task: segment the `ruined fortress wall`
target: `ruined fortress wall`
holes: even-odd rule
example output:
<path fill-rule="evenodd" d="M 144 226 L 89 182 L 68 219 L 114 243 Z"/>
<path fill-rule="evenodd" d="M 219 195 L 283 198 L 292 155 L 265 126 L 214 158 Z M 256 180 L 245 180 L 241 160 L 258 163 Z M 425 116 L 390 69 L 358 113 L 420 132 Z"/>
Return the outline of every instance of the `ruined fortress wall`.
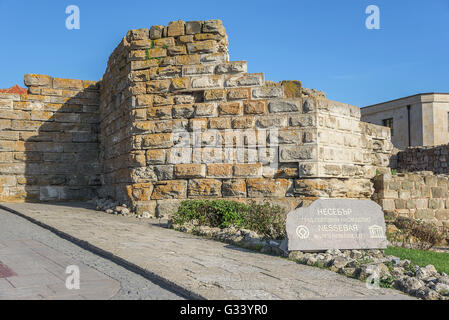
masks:
<path fill-rule="evenodd" d="M 434 172 L 436 174 L 449 174 L 449 166 L 448 162 L 449 158 L 449 144 L 431 147 L 414 147 L 408 148 L 403 151 L 398 152 L 397 157 L 397 169 L 401 172 L 430 171 Z"/>
<path fill-rule="evenodd" d="M 247 73 L 247 61 L 229 61 L 227 35 L 220 20 L 186 22 L 176 20 L 168 25 L 130 31 L 122 44 L 128 52 L 129 84 L 128 90 L 132 96 L 127 105 L 133 116 L 129 127 L 132 137 L 131 156 L 134 164 L 129 167 L 130 183 L 127 187 L 130 201 L 138 211 L 157 212 L 160 216 L 169 213 L 182 199 L 203 198 L 226 198 L 242 201 L 254 200 L 258 201 L 269 200 L 291 209 L 304 199 L 320 197 L 370 197 L 372 192 L 370 180 L 375 174 L 376 167 L 388 166 L 388 155 L 392 148 L 388 129 L 360 122 L 360 108 L 328 100 L 321 94 L 302 88 L 299 82 L 287 81 L 280 83 L 266 82 L 262 73 Z"/>
<path fill-rule="evenodd" d="M 29 95 L 0 95 L 0 150 L 2 189 L 1 201 L 90 199 L 94 196 L 109 197 L 132 206 L 138 214 L 146 211 L 163 216 L 172 213 L 183 199 L 222 198 L 245 202 L 269 200 L 290 210 L 307 201 L 319 198 L 370 198 L 373 191 L 371 180 L 378 168 L 386 168 L 392 147 L 388 128 L 360 122 L 360 108 L 326 99 L 323 93 L 303 88 L 299 81 L 284 81 L 277 83 L 266 81 L 263 73 L 247 73 L 247 61 L 229 61 L 228 38 L 220 20 L 177 22 L 167 25 L 129 31 L 111 55 L 104 75 L 100 83 L 52 78 L 40 75 L 27 75 L 24 80 L 29 89 Z"/>
<path fill-rule="evenodd" d="M 60 79 L 42 75 L 25 75 L 25 83 L 28 87 L 28 94 L 22 95 L 0 93 L 0 201 L 34 201 L 91 199 L 95 194 L 95 190 L 99 184 L 98 143 L 99 120 L 98 115 L 99 93 L 97 83 L 90 81 Z"/>
<path fill-rule="evenodd" d="M 132 139 L 131 130 L 132 119 L 139 117 L 139 113 L 132 109 L 132 91 L 129 85 L 130 81 L 129 79 L 132 62 L 132 58 L 130 58 L 130 49 L 129 42 L 124 38 L 109 58 L 106 71 L 101 82 L 100 89 L 100 156 L 99 160 L 101 165 L 102 187 L 100 190 L 100 196 L 104 198 L 111 198 L 124 203 L 129 203 L 128 186 L 132 183 L 130 169 L 134 166 L 135 158 L 131 150 Z"/>

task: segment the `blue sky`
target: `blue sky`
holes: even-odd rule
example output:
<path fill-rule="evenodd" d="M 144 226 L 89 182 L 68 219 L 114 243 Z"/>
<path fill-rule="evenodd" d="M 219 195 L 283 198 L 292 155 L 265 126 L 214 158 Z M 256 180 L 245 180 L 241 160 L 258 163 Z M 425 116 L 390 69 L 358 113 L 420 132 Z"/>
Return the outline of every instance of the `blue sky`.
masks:
<path fill-rule="evenodd" d="M 147 27 L 159 24 L 167 25 L 169 21 L 181 19 L 186 20 L 222 19 L 229 35 L 231 60 L 248 60 L 248 72 L 264 72 L 267 80 L 301 80 L 305 87 L 323 90 L 328 98 L 360 106 L 364 106 L 422 92 L 449 92 L 449 0 L 431 0 L 427 1 L 409 0 L 352 0 L 338 1 L 332 0 L 254 1 L 250 0 L 204 1 L 153 1 L 145 0 L 110 1 L 60 0 L 20 1 L 0 0 L 0 33 L 2 46 L 0 52 L 0 88 L 5 88 L 17 83 L 23 86 L 23 74 L 28 73 L 41 73 L 59 77 L 98 80 L 103 75 L 109 55 L 129 29 Z M 73 4 L 79 6 L 81 13 L 81 29 L 68 31 L 65 27 L 66 7 Z M 367 5 L 377 5 L 380 9 L 380 30 L 368 30 L 365 26 Z"/>

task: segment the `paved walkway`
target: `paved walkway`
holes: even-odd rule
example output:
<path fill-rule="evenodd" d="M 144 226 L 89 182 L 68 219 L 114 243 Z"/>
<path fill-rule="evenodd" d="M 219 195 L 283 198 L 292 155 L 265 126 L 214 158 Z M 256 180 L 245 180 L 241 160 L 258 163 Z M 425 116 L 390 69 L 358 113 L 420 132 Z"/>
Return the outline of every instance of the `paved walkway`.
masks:
<path fill-rule="evenodd" d="M 188 295 L 192 298 L 217 299 L 408 299 L 409 297 L 390 289 L 367 289 L 363 282 L 340 275 L 327 270 L 306 266 L 284 259 L 253 252 L 218 242 L 201 238 L 160 227 L 156 221 L 142 221 L 131 218 L 110 215 L 85 208 L 83 204 L 9 204 L 1 203 L 3 207 L 16 212 L 94 251 L 124 264 L 148 276 L 162 281 L 178 292 Z"/>
<path fill-rule="evenodd" d="M 0 209 L 0 300 L 7 299 L 66 299 L 70 300 L 89 299 L 134 300 L 163 300 L 182 299 L 182 297 L 142 276 L 131 271 L 107 259 L 101 257 L 77 245 L 58 236 L 54 233 L 35 224 L 15 214 Z M 80 267 L 80 290 L 66 290 L 63 282 L 69 275 L 64 272 L 69 265 L 75 265 Z"/>
<path fill-rule="evenodd" d="M 4 236 L 9 230 L 2 230 L 6 225 L 1 224 L 0 229 L 0 300 L 20 299 L 25 300 L 39 300 L 44 299 L 51 300 L 56 299 L 60 300 L 109 299 L 119 291 L 121 285 L 116 281 L 76 260 L 72 259 L 58 251 L 38 241 L 33 240 L 25 235 L 17 235 L 14 240 Z M 67 266 L 78 266 L 80 275 L 80 285 L 79 290 L 66 288 L 66 279 L 72 274 L 66 274 Z"/>

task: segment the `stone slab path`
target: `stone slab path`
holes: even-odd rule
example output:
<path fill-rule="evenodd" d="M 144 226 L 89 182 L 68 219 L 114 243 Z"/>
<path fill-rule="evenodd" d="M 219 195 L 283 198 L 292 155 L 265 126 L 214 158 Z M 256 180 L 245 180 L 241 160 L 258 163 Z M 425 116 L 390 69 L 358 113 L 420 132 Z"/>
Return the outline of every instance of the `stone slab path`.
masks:
<path fill-rule="evenodd" d="M 29 204 L 1 203 L 0 207 L 27 218 L 86 248 L 113 260 L 151 278 L 162 282 L 177 292 L 193 299 L 295 299 L 411 299 L 410 297 L 392 289 L 368 289 L 363 282 L 343 276 L 327 270 L 301 265 L 286 259 L 253 252 L 233 246 L 164 228 L 158 225 L 157 220 L 142 220 L 110 215 L 90 209 L 86 204 L 67 203 L 63 204 Z"/>

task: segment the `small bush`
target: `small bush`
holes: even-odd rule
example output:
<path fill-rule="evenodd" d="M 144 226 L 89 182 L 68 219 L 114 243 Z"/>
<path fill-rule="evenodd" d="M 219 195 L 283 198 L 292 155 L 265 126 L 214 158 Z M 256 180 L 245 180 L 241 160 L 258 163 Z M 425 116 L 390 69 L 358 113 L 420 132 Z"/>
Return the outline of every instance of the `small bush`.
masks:
<path fill-rule="evenodd" d="M 269 238 L 274 239 L 280 239 L 285 238 L 286 234 L 286 216 L 279 206 L 274 206 L 267 202 L 263 204 L 257 204 L 253 203 L 249 206 L 249 210 L 246 217 L 245 226 L 247 229 L 252 230 Z"/>
<path fill-rule="evenodd" d="M 240 203 L 235 201 L 219 200 L 186 200 L 181 202 L 180 206 L 172 219 L 175 224 L 183 224 L 194 221 L 199 225 L 223 228 L 227 228 L 232 226 L 238 229 L 249 229 L 265 237 L 272 239 L 283 239 L 286 233 L 285 228 L 285 214 L 281 213 L 281 208 L 267 202 L 263 204 L 252 203 L 248 204 Z"/>
<path fill-rule="evenodd" d="M 403 234 L 403 246 L 405 246 L 405 243 L 409 243 L 412 237 L 416 239 L 418 243 L 417 244 L 419 249 L 425 250 L 429 250 L 437 244 L 442 242 L 445 237 L 444 233 L 436 226 L 429 223 L 425 223 L 421 220 L 417 220 L 404 217 L 399 217 L 395 220 L 394 224 L 397 228 L 401 230 Z"/>

